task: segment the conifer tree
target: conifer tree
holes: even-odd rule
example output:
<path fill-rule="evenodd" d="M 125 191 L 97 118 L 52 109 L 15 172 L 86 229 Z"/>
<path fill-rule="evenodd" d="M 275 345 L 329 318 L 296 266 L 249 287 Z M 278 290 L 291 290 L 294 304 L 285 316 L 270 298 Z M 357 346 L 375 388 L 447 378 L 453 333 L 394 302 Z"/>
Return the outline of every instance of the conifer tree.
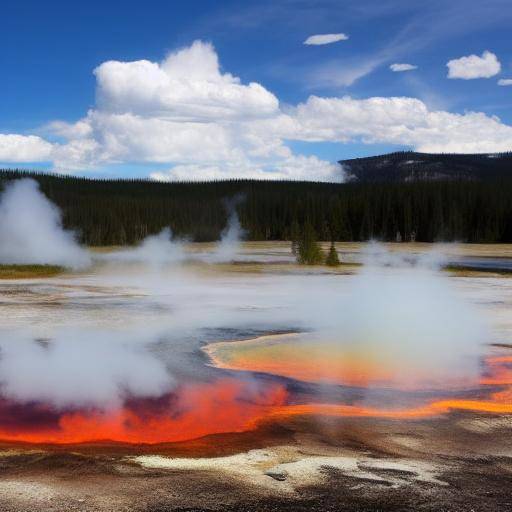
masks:
<path fill-rule="evenodd" d="M 310 222 L 307 221 L 304 226 L 303 232 L 299 242 L 297 260 L 299 264 L 313 265 L 322 263 L 323 257 L 320 246 L 317 241 L 314 229 Z"/>
<path fill-rule="evenodd" d="M 329 251 L 327 255 L 326 260 L 325 262 L 327 266 L 335 267 L 340 265 L 340 261 L 335 246 L 334 241 L 332 241 L 330 247 Z"/>
<path fill-rule="evenodd" d="M 295 218 L 291 225 L 290 235 L 291 241 L 291 251 L 293 255 L 297 256 L 298 252 L 299 244 L 301 236 L 299 223 L 298 223 L 296 219 Z"/>

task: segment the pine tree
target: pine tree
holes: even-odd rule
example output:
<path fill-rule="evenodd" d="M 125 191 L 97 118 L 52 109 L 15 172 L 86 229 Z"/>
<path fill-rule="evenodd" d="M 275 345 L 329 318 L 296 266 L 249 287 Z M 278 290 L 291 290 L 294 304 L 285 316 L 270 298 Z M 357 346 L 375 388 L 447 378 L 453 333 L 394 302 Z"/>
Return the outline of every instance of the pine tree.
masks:
<path fill-rule="evenodd" d="M 316 239 L 315 231 L 310 222 L 306 222 L 304 226 L 303 232 L 299 242 L 297 260 L 299 264 L 313 265 L 322 263 L 323 257 L 320 247 Z"/>
<path fill-rule="evenodd" d="M 291 225 L 290 235 L 291 241 L 291 251 L 293 255 L 297 256 L 301 236 L 299 223 L 298 223 L 296 219 L 295 218 Z"/>
<path fill-rule="evenodd" d="M 512 242 L 512 153 L 500 164 L 498 159 L 481 158 L 491 174 L 487 179 L 425 181 L 388 183 L 381 181 L 369 182 L 327 183 L 236 180 L 199 183 L 178 182 L 166 183 L 143 180 L 97 180 L 0 169 L 0 193 L 9 180 L 29 177 L 39 182 L 41 190 L 62 210 L 64 228 L 76 231 L 82 243 L 89 245 L 135 244 L 149 234 L 156 234 L 168 225 L 177 237 L 202 242 L 217 240 L 224 227 L 226 218 L 223 200 L 241 193 L 247 198 L 239 208 L 240 220 L 249 240 L 289 240 L 297 253 L 304 219 L 310 220 L 318 240 L 352 241 L 365 240 L 375 236 L 387 241 L 395 240 L 396 233 L 400 230 L 402 241 L 430 242 L 438 239 L 497 243 Z M 471 156 L 469 161 L 478 160 L 479 156 Z M 297 227 L 298 234 L 292 234 Z"/>
<path fill-rule="evenodd" d="M 332 241 L 330 247 L 329 251 L 326 258 L 325 262 L 327 266 L 336 267 L 340 265 L 340 261 L 335 246 L 334 241 Z"/>

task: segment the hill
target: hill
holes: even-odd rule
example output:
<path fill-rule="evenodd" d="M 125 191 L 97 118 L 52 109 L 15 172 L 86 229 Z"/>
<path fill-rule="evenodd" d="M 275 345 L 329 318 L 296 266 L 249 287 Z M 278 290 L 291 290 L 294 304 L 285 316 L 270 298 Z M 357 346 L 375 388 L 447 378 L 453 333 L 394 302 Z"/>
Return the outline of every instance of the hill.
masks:
<path fill-rule="evenodd" d="M 461 179 L 466 180 L 487 180 L 506 177 L 512 179 L 512 152 L 496 154 L 434 154 L 411 152 L 396 152 L 388 154 L 370 157 L 343 160 L 339 162 L 351 180 L 362 182 L 395 182 L 432 181 Z"/>

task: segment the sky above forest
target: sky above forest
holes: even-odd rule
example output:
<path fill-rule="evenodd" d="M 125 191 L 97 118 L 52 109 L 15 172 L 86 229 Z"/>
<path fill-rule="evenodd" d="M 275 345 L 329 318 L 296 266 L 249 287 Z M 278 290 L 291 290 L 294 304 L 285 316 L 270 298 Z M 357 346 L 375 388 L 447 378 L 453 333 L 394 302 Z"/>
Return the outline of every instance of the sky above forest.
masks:
<path fill-rule="evenodd" d="M 494 153 L 512 150 L 512 48 L 510 44 L 511 0 L 332 0 L 156 1 L 9 1 L 2 3 L 0 107 L 0 167 L 35 169 L 94 177 L 148 177 L 160 180 L 198 180 L 244 178 L 295 179 L 338 181 L 344 177 L 337 160 L 408 149 L 440 153 Z"/>

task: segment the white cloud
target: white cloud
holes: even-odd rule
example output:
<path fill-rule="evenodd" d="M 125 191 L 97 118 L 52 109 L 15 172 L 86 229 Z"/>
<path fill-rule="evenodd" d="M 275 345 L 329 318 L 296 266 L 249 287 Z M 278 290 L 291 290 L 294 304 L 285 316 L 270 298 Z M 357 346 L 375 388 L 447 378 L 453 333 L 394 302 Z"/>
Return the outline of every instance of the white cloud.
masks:
<path fill-rule="evenodd" d="M 268 116 L 277 111 L 279 106 L 277 98 L 258 83 L 241 84 L 239 79 L 227 73 L 221 73 L 217 55 L 211 43 L 195 41 L 191 46 L 172 53 L 160 64 L 145 60 L 130 62 L 109 61 L 102 64 L 94 70 L 97 81 L 97 95 L 98 105 L 102 110 L 114 113 L 128 113 L 155 116 L 178 120 L 195 120 L 239 117 L 243 118 Z"/>
<path fill-rule="evenodd" d="M 349 36 L 343 33 L 338 33 L 334 34 L 320 34 L 309 36 L 302 44 L 309 45 L 324 45 L 333 43 L 349 39 Z"/>
<path fill-rule="evenodd" d="M 343 178 L 338 166 L 316 157 L 295 154 L 287 143 L 292 140 L 311 142 L 351 142 L 399 144 L 423 151 L 472 152 L 498 152 L 512 149 L 512 127 L 501 122 L 498 118 L 475 112 L 456 114 L 441 110 L 430 110 L 421 100 L 404 97 L 375 97 L 363 99 L 312 96 L 296 106 L 280 106 L 277 98 L 260 84 L 244 84 L 237 78 L 221 70 L 215 50 L 209 43 L 195 42 L 189 47 L 172 53 L 161 63 L 147 61 L 125 62 L 109 61 L 96 68 L 97 88 L 97 104 L 75 123 L 55 121 L 45 126 L 44 130 L 57 137 L 59 142 L 51 143 L 35 135 L 0 135 L 0 161 L 51 161 L 59 172 L 99 168 L 114 164 L 144 163 L 165 166 L 168 171 L 152 173 L 154 179 L 192 180 L 232 178 L 339 180 Z"/>
<path fill-rule="evenodd" d="M 370 59 L 362 62 L 358 61 L 345 63 L 342 67 L 338 61 L 334 61 L 322 64 L 315 69 L 309 76 L 309 81 L 316 87 L 327 88 L 347 87 L 352 85 L 361 78 L 374 71 L 383 62 L 379 59 Z"/>
<path fill-rule="evenodd" d="M 52 144 L 38 136 L 32 135 L 27 136 L 18 134 L 0 134 L 0 162 L 31 162 L 46 161 L 51 158 L 52 150 Z"/>
<path fill-rule="evenodd" d="M 210 166 L 193 164 L 176 166 L 166 171 L 153 172 L 150 177 L 157 181 L 200 181 L 218 179 L 229 179 L 242 177 L 248 179 L 271 179 L 339 182 L 344 180 L 343 171 L 339 165 L 326 162 L 314 156 L 292 155 L 282 160 L 278 163 L 265 167 L 265 165 L 255 165 L 248 162 L 231 162 L 221 166 L 216 165 Z"/>
<path fill-rule="evenodd" d="M 501 69 L 501 65 L 497 57 L 494 53 L 488 51 L 484 51 L 482 56 L 474 55 L 465 56 L 458 59 L 450 60 L 447 64 L 448 70 L 448 78 L 453 79 L 465 79 L 465 80 L 481 78 L 489 78 L 499 73 Z"/>
<path fill-rule="evenodd" d="M 146 61 L 125 62 L 111 61 L 101 64 L 95 71 L 97 82 L 97 107 L 74 125 L 60 122 L 49 124 L 47 128 L 55 134 L 69 139 L 68 143 L 55 148 L 55 165 L 60 169 L 128 162 L 174 163 L 180 169 L 193 169 L 197 165 L 204 169 L 221 168 L 235 162 L 251 160 L 254 168 L 259 158 L 273 158 L 277 162 L 289 156 L 289 149 L 271 134 L 253 135 L 250 125 L 253 120 L 271 118 L 279 114 L 279 102 L 273 94 L 257 83 L 242 84 L 238 78 L 228 73 L 221 73 L 217 55 L 211 44 L 196 41 L 191 46 L 172 53 L 161 63 Z"/>
<path fill-rule="evenodd" d="M 498 85 L 501 86 L 512 86 L 512 79 L 502 79 L 498 80 Z"/>
<path fill-rule="evenodd" d="M 45 126 L 46 130 L 55 135 L 69 139 L 70 138 L 75 138 L 79 139 L 87 137 L 92 135 L 92 128 L 87 122 L 83 121 L 79 121 L 75 123 L 70 123 L 62 121 L 52 121 Z"/>
<path fill-rule="evenodd" d="M 512 126 L 503 124 L 498 118 L 475 112 L 456 114 L 444 111 L 430 111 L 423 102 L 415 98 L 399 97 L 375 97 L 361 100 L 349 97 L 337 98 L 323 98 L 312 95 L 306 102 L 298 105 L 287 117 L 274 125 L 280 127 L 282 138 L 315 141 L 345 142 L 360 140 L 365 143 L 384 143 L 410 146 L 419 151 L 431 152 L 479 153 L 509 151 L 512 147 Z"/>
<path fill-rule="evenodd" d="M 414 70 L 418 68 L 418 66 L 406 63 L 394 63 L 389 66 L 389 68 L 394 72 L 402 72 Z"/>

